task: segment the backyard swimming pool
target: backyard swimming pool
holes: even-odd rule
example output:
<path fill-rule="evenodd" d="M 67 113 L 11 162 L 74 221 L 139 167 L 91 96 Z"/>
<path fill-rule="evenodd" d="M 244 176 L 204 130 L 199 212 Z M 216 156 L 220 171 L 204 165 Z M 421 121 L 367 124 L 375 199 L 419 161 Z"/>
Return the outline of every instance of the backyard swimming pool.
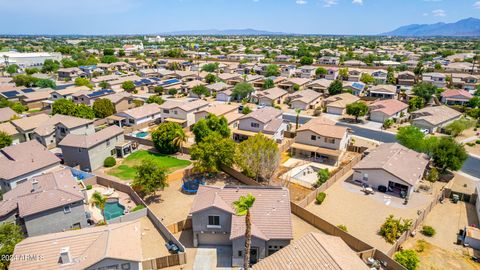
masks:
<path fill-rule="evenodd" d="M 135 134 L 135 137 L 139 138 L 143 138 L 149 135 L 149 132 L 143 131 L 141 132 L 139 132 Z"/>
<path fill-rule="evenodd" d="M 108 201 L 105 203 L 104 212 L 104 216 L 107 221 L 124 215 L 125 207 L 122 205 L 116 200 L 112 201 Z"/>

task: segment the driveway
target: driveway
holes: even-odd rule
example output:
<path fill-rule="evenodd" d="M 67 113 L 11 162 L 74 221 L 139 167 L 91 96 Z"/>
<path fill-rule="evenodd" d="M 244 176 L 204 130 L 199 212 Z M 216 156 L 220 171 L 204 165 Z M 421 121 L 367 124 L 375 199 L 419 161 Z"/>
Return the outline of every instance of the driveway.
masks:
<path fill-rule="evenodd" d="M 198 246 L 193 267 L 194 270 L 201 270 L 224 269 L 232 269 L 231 265 L 232 251 L 231 246 Z"/>

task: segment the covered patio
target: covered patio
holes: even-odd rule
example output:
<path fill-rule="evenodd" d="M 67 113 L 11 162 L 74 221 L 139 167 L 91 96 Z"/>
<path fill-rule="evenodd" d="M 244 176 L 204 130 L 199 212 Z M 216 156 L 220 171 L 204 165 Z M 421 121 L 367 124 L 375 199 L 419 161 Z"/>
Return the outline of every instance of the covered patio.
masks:
<path fill-rule="evenodd" d="M 338 165 L 338 161 L 339 161 L 341 157 L 343 152 L 339 150 L 330 149 L 321 147 L 303 144 L 295 143 L 290 146 L 291 151 L 291 155 L 301 158 L 310 160 L 316 162 L 327 164 L 334 166 Z"/>
<path fill-rule="evenodd" d="M 117 157 L 122 158 L 126 157 L 127 156 L 137 150 L 138 150 L 138 143 L 134 141 L 129 141 L 125 140 L 127 141 L 118 142 L 115 146 Z"/>
<path fill-rule="evenodd" d="M 178 124 L 184 128 L 186 127 L 187 120 L 172 118 L 165 118 L 164 121 L 167 122 L 177 123 Z"/>
<path fill-rule="evenodd" d="M 107 120 L 108 124 L 112 124 L 116 125 L 120 127 L 123 127 L 128 125 L 128 119 L 125 118 L 117 115 L 112 115 L 108 117 L 107 116 Z"/>

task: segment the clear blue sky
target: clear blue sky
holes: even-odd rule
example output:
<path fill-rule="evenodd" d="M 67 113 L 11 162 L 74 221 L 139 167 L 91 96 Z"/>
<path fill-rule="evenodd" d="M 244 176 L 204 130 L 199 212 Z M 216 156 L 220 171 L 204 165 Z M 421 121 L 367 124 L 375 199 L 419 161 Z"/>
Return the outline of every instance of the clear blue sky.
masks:
<path fill-rule="evenodd" d="M 480 17 L 480 1 L 476 0 L 0 0 L 0 34 L 132 34 L 157 33 L 183 30 L 252 28 L 263 30 L 313 34 L 375 34 L 388 31 L 403 25 L 417 23 L 453 22 L 468 17 Z"/>

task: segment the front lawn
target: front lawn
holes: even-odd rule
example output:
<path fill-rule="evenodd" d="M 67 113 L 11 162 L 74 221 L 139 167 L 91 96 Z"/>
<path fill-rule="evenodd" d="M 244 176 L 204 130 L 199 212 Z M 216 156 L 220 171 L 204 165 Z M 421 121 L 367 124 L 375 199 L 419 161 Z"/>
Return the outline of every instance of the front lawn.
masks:
<path fill-rule="evenodd" d="M 111 169 L 108 174 L 119 178 L 125 180 L 130 180 L 135 178 L 136 172 L 135 166 L 139 165 L 142 161 L 146 160 L 150 160 L 162 167 L 168 168 L 168 172 L 172 172 L 179 169 L 186 167 L 192 163 L 187 160 L 178 159 L 174 157 L 150 152 L 145 150 L 141 150 L 133 153 L 123 160 L 121 164 Z"/>

